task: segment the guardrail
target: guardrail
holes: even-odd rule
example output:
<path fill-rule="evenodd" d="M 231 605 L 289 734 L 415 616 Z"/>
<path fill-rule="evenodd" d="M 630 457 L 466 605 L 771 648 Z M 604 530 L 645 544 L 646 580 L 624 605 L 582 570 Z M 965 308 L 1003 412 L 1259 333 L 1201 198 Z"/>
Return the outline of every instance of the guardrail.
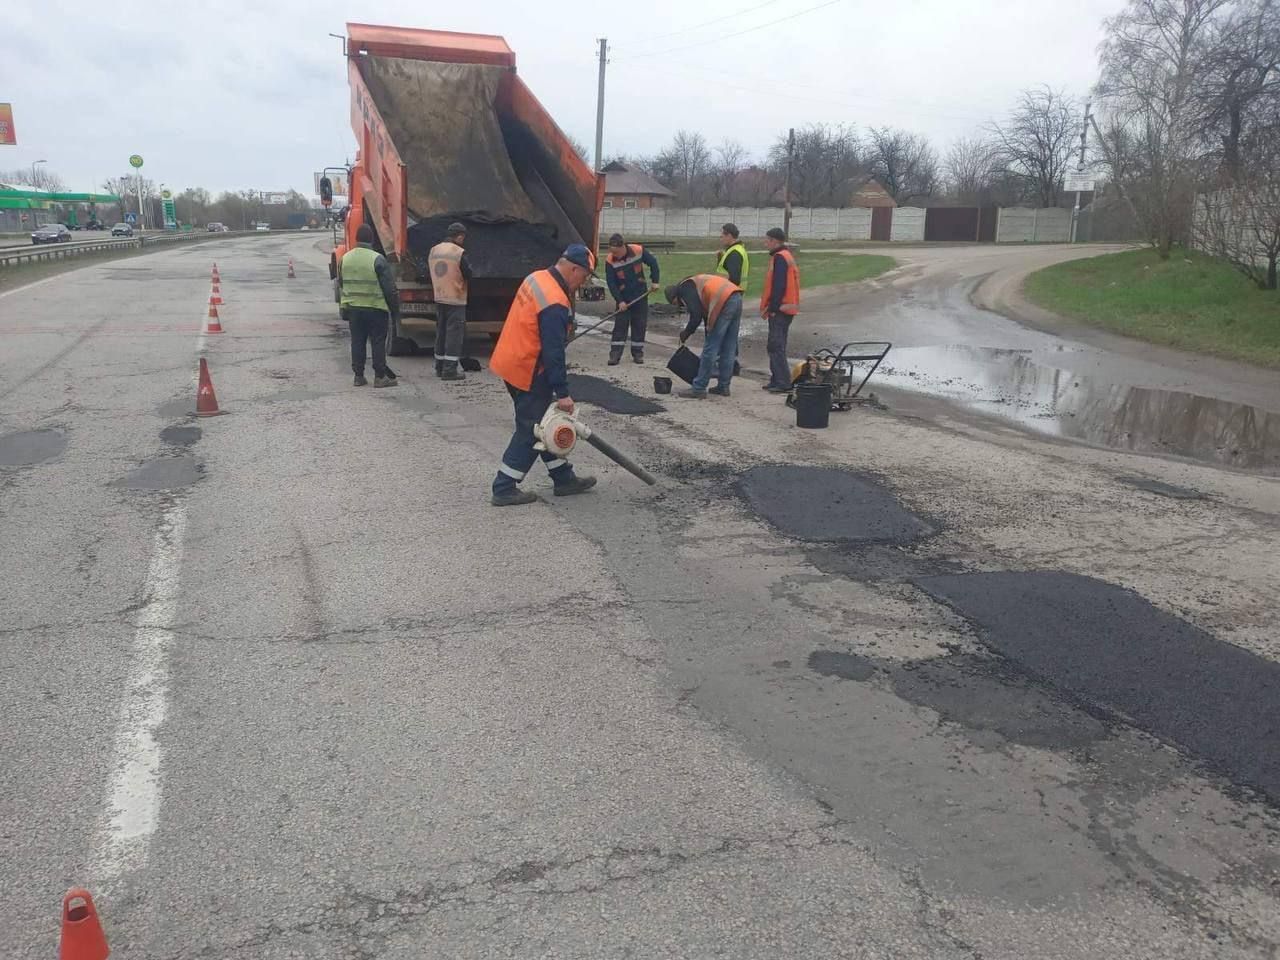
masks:
<path fill-rule="evenodd" d="M 216 233 L 167 233 L 145 234 L 129 238 L 35 245 L 22 251 L 0 251 L 0 269 L 30 263 L 58 260 L 116 250 L 135 248 L 141 250 L 162 244 L 177 242 L 196 242 L 252 236 L 272 236 L 272 231 L 239 231 Z"/>

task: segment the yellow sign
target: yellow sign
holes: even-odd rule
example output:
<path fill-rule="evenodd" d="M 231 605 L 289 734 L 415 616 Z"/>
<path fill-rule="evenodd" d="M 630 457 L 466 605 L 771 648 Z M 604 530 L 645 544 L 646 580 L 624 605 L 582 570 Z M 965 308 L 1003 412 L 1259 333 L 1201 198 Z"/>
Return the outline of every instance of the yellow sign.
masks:
<path fill-rule="evenodd" d="M 16 145 L 17 143 L 13 119 L 12 107 L 10 103 L 0 103 L 0 144 L 7 145 Z"/>

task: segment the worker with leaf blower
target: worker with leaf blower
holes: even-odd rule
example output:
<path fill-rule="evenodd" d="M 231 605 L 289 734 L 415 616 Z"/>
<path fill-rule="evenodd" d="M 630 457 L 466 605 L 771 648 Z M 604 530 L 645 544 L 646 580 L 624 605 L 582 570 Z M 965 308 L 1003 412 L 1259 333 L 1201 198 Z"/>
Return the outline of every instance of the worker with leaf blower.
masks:
<path fill-rule="evenodd" d="M 568 414 L 575 410 L 567 379 L 565 349 L 573 322 L 571 303 L 574 293 L 595 273 L 595 255 L 582 243 L 567 246 L 555 266 L 532 273 L 524 280 L 515 297 L 490 360 L 489 369 L 504 380 L 514 403 L 515 429 L 492 485 L 491 503 L 495 506 L 512 506 L 538 501 L 536 494 L 518 487 L 539 456 L 534 430 L 552 404 Z M 540 452 L 552 481 L 555 496 L 579 495 L 597 484 L 593 476 L 576 477 L 572 465 L 545 448 Z"/>
<path fill-rule="evenodd" d="M 688 311 L 690 318 L 679 338 L 682 345 L 704 322 L 706 328 L 703 350 L 698 371 L 689 389 L 682 391 L 679 396 L 703 400 L 709 393 L 728 397 L 737 354 L 742 307 L 742 293 L 740 288 L 725 277 L 713 274 L 700 274 L 685 279 L 678 284 L 667 287 L 665 293 L 669 303 L 682 306 Z M 707 391 L 713 372 L 717 379 L 717 386 Z"/>
<path fill-rule="evenodd" d="M 428 267 L 436 309 L 435 368 L 436 376 L 447 381 L 464 380 L 466 375 L 458 369 L 465 338 L 465 324 L 469 283 L 472 275 L 464 250 L 467 229 L 461 222 L 454 222 L 448 226 L 445 240 L 432 247 L 428 255 Z"/>
<path fill-rule="evenodd" d="M 615 233 L 609 238 L 609 253 L 605 262 L 606 281 L 618 311 L 614 324 L 608 365 L 618 365 L 624 351 L 629 343 L 633 361 L 638 364 L 643 363 L 648 314 L 648 294 L 659 287 L 660 268 L 657 259 L 643 245 L 626 243 L 622 235 Z M 645 266 L 649 269 L 649 282 L 645 283 Z"/>

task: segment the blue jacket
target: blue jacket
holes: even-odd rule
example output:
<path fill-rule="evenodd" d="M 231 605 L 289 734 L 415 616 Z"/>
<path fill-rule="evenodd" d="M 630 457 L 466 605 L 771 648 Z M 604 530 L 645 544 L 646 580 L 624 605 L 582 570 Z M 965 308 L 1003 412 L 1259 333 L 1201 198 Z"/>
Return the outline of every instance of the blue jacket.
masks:
<path fill-rule="evenodd" d="M 630 303 L 644 296 L 649 287 L 644 278 L 644 267 L 648 266 L 650 282 L 658 284 L 660 275 L 658 261 L 649 251 L 639 244 L 628 244 L 624 259 L 617 261 L 613 260 L 611 253 L 605 260 L 606 281 L 610 292 L 615 301 Z"/>
<path fill-rule="evenodd" d="M 555 399 L 571 396 L 567 380 L 566 349 L 570 329 L 573 323 L 573 316 L 569 308 L 559 304 L 552 304 L 539 312 L 538 317 L 541 350 L 530 392 L 549 391 Z M 571 300 L 572 296 L 564 280 L 553 265 L 549 271 Z"/>

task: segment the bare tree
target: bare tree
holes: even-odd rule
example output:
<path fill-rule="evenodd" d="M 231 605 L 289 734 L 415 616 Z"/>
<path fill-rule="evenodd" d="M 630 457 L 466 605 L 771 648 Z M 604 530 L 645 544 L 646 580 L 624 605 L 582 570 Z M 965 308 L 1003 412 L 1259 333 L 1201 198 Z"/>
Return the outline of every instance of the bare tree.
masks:
<path fill-rule="evenodd" d="M 1199 73 L 1197 94 L 1206 143 L 1221 160 L 1221 172 L 1228 182 L 1242 175 L 1241 144 L 1255 128 L 1276 124 L 1277 100 L 1280 95 L 1280 3 L 1275 0 L 1243 0 L 1212 26 L 1212 38 L 1208 43 L 1206 68 Z"/>
<path fill-rule="evenodd" d="M 1198 197 L 1193 224 L 1193 238 L 1199 248 L 1230 263 L 1263 290 L 1277 290 L 1277 263 L 1280 259 L 1280 133 L 1273 127 L 1243 141 L 1240 147 L 1235 175 L 1231 182 L 1218 190 L 1204 193 Z"/>
<path fill-rule="evenodd" d="M 708 179 L 711 199 L 718 204 L 733 204 L 735 181 L 746 164 L 748 157 L 747 149 L 738 141 L 726 138 L 715 150 L 715 155 L 710 167 Z"/>
<path fill-rule="evenodd" d="M 1173 244 L 1188 236 L 1203 127 L 1198 91 L 1204 86 L 1209 60 L 1207 55 L 1214 32 L 1215 19 L 1231 0 L 1130 0 L 1124 11 L 1104 22 L 1107 35 L 1100 50 L 1101 76 L 1097 91 L 1112 126 L 1123 129 L 1132 152 L 1124 180 L 1118 175 L 1113 158 L 1104 150 L 1103 155 L 1112 172 L 1112 179 L 1124 189 L 1150 240 L 1164 260 L 1168 258 Z"/>
<path fill-rule="evenodd" d="M 938 164 L 937 155 L 925 137 L 901 130 L 884 127 L 870 129 L 869 158 L 872 172 L 900 205 L 932 196 L 938 187 Z"/>
<path fill-rule="evenodd" d="M 55 192 L 61 192 L 65 190 L 65 184 L 61 176 L 50 170 L 45 165 L 34 165 L 30 167 L 21 167 L 6 171 L 0 171 L 0 182 L 29 186 L 37 189 Z"/>
<path fill-rule="evenodd" d="M 1000 163 L 1010 175 L 1023 183 L 1028 197 L 1041 207 L 1057 206 L 1063 175 L 1070 169 L 1072 148 L 1081 128 L 1082 117 L 1076 102 L 1061 91 L 1056 91 L 1046 85 L 1022 93 L 1006 121 L 989 125 Z"/>
<path fill-rule="evenodd" d="M 575 136 L 567 135 L 570 144 L 579 157 L 590 165 L 589 153 L 585 144 Z"/>
<path fill-rule="evenodd" d="M 702 133 L 681 130 L 676 133 L 671 144 L 653 160 L 651 175 L 680 195 L 681 199 L 688 203 L 696 203 L 700 197 L 704 186 L 700 181 L 710 165 L 711 153 Z"/>
<path fill-rule="evenodd" d="M 994 170 L 998 167 L 999 161 L 997 151 L 989 140 L 975 136 L 961 138 L 955 141 L 948 150 L 944 165 L 949 190 L 953 199 L 964 204 L 979 204 L 992 184 Z"/>
<path fill-rule="evenodd" d="M 794 203 L 810 206 L 842 206 L 849 202 L 853 181 L 866 174 L 867 167 L 862 154 L 862 146 L 852 125 L 814 124 L 796 131 L 794 159 L 792 165 L 791 187 Z M 788 134 L 784 132 L 778 138 L 769 151 L 769 164 L 779 182 L 787 164 Z"/>

